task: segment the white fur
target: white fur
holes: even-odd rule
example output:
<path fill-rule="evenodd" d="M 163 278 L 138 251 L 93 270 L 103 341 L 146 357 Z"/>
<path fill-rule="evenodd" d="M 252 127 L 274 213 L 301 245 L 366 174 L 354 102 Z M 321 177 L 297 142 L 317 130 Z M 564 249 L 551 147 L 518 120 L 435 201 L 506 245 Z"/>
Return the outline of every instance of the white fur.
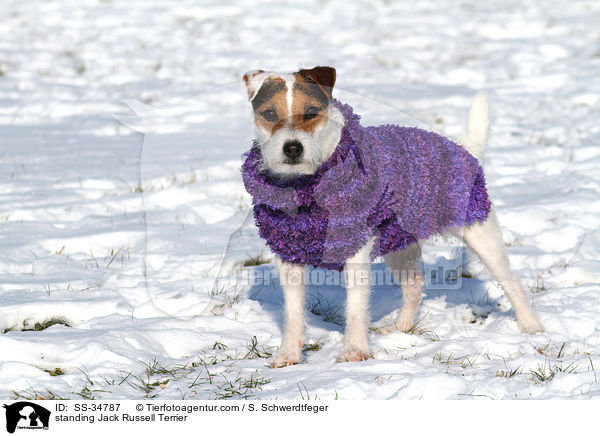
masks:
<path fill-rule="evenodd" d="M 277 255 L 276 262 L 280 282 L 284 295 L 284 314 L 285 318 L 284 331 L 282 342 L 277 354 L 271 359 L 271 367 L 280 367 L 292 365 L 300 362 L 303 342 L 303 335 L 305 320 L 304 314 L 305 290 L 305 266 L 283 262 Z"/>
<path fill-rule="evenodd" d="M 474 251 L 481 259 L 490 273 L 494 276 L 504 290 L 512 305 L 521 331 L 528 333 L 540 332 L 544 330 L 542 325 L 532 310 L 526 295 L 521 285 L 511 272 L 495 211 L 493 208 L 485 221 L 464 228 L 464 240 L 468 247 Z"/>
<path fill-rule="evenodd" d="M 254 70 L 246 73 L 244 77 L 248 79 L 245 83 L 248 95 L 249 100 L 252 101 L 265 80 L 269 77 L 276 75 L 274 72 L 267 72 L 259 70 Z"/>
<path fill-rule="evenodd" d="M 481 161 L 483 157 L 484 148 L 487 141 L 489 129 L 489 106 L 486 91 L 481 91 L 476 94 L 473 99 L 471 104 L 466 131 L 458 142 L 462 145 L 472 154 Z"/>
<path fill-rule="evenodd" d="M 271 137 L 267 132 L 257 131 L 265 167 L 283 176 L 312 173 L 332 155 L 339 141 L 344 118 L 337 109 L 330 105 L 328 122 L 312 135 L 285 127 Z M 464 242 L 480 257 L 492 275 L 498 280 L 514 308 L 519 327 L 523 332 L 532 333 L 543 331 L 543 327 L 533 311 L 522 287 L 511 271 L 493 208 L 486 221 L 456 231 L 464 235 Z M 354 256 L 346 261 L 344 269 L 347 290 L 346 327 L 342 351 L 337 361 L 356 361 L 368 359 L 371 355 L 368 342 L 370 279 L 370 256 L 374 241 L 371 237 L 367 244 Z M 277 355 L 270 361 L 273 367 L 287 366 L 301 361 L 304 323 L 305 267 L 277 260 L 277 267 L 285 299 L 285 324 L 282 344 Z M 395 330 L 408 331 L 414 326 L 414 319 L 420 303 L 424 281 L 419 269 L 420 249 L 419 244 L 414 244 L 399 252 L 389 254 L 385 258 L 395 277 L 401 282 L 403 293 L 403 305 L 397 320 L 392 324 L 378 329 L 378 333 L 385 334 Z M 472 101 L 466 132 L 459 142 L 471 153 L 481 161 L 489 129 L 489 113 L 487 97 L 484 93 L 478 93 Z M 303 162 L 299 165 L 284 164 L 283 143 L 291 138 L 301 141 L 304 147 Z M 287 104 L 291 111 L 291 100 Z"/>
<path fill-rule="evenodd" d="M 403 331 L 408 331 L 414 326 L 414 319 L 422 298 L 422 292 L 425 282 L 419 267 L 421 256 L 421 250 L 419 244 L 413 244 L 398 252 L 392 253 L 385 256 L 386 263 L 391 270 L 394 277 L 401 285 L 403 294 L 402 307 L 399 315 L 396 321 L 391 325 L 381 327 L 377 329 L 377 333 L 386 334 L 396 330 Z"/>
<path fill-rule="evenodd" d="M 370 280 L 370 255 L 374 242 L 374 238 L 370 238 L 366 245 L 353 256 L 346 261 L 344 269 L 347 296 L 346 309 L 346 325 L 342 352 L 338 357 L 338 362 L 367 360 L 371 356 L 368 340 L 368 329 L 370 321 L 369 312 Z"/>
<path fill-rule="evenodd" d="M 292 113 L 293 97 L 293 88 L 295 81 L 295 76 L 291 74 L 286 74 L 282 75 L 282 77 L 285 81 L 287 91 L 286 94 L 286 98 L 288 113 L 288 117 L 291 117 Z"/>

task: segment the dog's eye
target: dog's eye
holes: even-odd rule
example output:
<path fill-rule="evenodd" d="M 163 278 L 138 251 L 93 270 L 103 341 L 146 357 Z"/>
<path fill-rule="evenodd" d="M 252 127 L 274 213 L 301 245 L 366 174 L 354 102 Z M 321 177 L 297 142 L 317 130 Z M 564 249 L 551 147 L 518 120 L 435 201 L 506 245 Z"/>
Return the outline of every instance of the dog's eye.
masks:
<path fill-rule="evenodd" d="M 278 121 L 278 118 L 276 112 L 272 110 L 266 110 L 262 112 L 261 115 L 265 120 L 270 122 L 274 122 Z"/>
<path fill-rule="evenodd" d="M 307 120 L 315 118 L 319 113 L 320 109 L 319 108 L 314 106 L 309 106 L 311 107 L 307 108 L 304 114 L 304 119 Z"/>

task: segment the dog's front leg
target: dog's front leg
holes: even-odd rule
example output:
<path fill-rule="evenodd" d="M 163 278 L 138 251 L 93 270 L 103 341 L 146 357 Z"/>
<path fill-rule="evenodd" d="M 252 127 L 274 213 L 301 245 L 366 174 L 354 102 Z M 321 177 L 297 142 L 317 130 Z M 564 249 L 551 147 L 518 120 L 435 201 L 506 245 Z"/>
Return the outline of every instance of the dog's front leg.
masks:
<path fill-rule="evenodd" d="M 276 261 L 280 283 L 284 294 L 284 333 L 281 345 L 277 354 L 271 359 L 271 367 L 275 368 L 293 365 L 299 363 L 302 359 L 302 350 L 305 319 L 304 307 L 305 301 L 305 266 L 286 262 L 277 257 Z"/>
<path fill-rule="evenodd" d="M 370 281 L 370 255 L 373 245 L 372 237 L 365 246 L 354 256 L 346 261 L 344 269 L 347 293 L 346 314 L 346 326 L 342 353 L 338 357 L 338 362 L 367 360 L 371 355 L 368 340 L 368 329 L 370 320 L 369 311 Z"/>

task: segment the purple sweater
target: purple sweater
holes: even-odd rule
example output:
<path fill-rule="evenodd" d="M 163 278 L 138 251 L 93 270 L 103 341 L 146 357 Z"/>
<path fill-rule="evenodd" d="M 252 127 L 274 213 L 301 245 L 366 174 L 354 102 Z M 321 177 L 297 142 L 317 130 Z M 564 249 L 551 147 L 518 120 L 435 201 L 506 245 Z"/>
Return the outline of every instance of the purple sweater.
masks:
<path fill-rule="evenodd" d="M 376 242 L 371 254 L 372 258 L 402 249 L 408 245 L 442 232 L 452 227 L 462 227 L 487 218 L 490 208 L 483 172 L 477 160 L 459 145 L 435 133 L 413 128 L 390 125 L 363 128 L 350 106 L 333 99 L 333 103 L 342 112 L 345 122 L 339 143 L 332 156 L 311 175 L 303 175 L 289 181 L 280 181 L 261 169 L 261 158 L 259 146 L 255 142 L 242 166 L 242 176 L 247 191 L 252 195 L 255 220 L 261 237 L 265 239 L 270 248 L 285 261 L 341 271 L 346 260 L 358 252 L 372 235 L 376 236 Z"/>

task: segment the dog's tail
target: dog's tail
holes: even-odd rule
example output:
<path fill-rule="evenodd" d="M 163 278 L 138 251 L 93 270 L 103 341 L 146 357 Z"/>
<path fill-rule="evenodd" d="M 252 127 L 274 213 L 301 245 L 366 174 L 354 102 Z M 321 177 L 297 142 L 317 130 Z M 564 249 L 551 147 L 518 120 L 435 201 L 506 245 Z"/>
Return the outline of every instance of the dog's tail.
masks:
<path fill-rule="evenodd" d="M 485 146 L 488 137 L 489 123 L 489 107 L 487 95 L 486 91 L 479 91 L 474 97 L 471 104 L 467 126 L 466 130 L 458 141 L 463 146 L 473 155 L 478 159 L 482 160 Z"/>

